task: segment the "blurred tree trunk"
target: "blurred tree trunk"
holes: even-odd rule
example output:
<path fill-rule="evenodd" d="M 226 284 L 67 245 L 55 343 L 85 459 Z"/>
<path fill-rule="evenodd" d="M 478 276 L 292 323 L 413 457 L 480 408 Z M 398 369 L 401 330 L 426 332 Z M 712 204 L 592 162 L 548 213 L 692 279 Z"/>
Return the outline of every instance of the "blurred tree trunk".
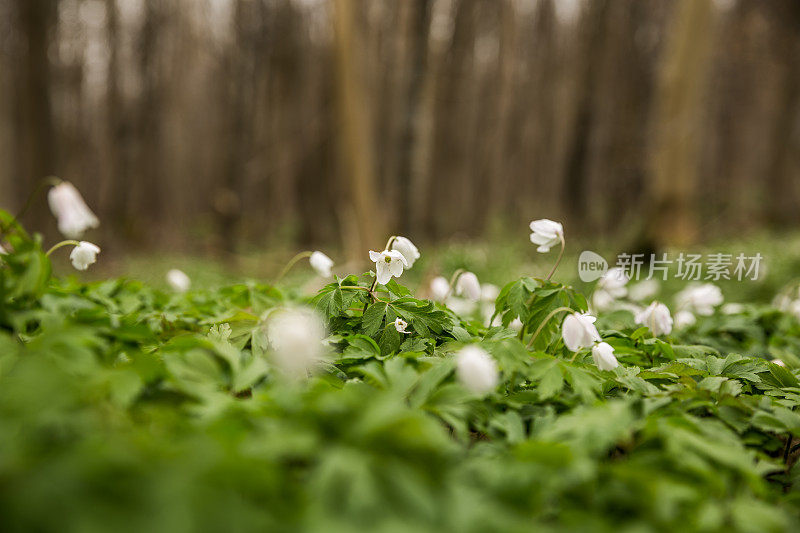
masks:
<path fill-rule="evenodd" d="M 770 55 L 777 63 L 779 81 L 771 109 L 773 116 L 773 126 L 769 139 L 770 153 L 765 174 L 768 195 L 773 201 L 766 213 L 766 219 L 773 227 L 784 228 L 787 224 L 800 222 L 800 213 L 797 206 L 799 188 L 797 170 L 790 162 L 797 149 L 798 121 L 800 113 L 800 0 L 775 0 L 761 4 L 767 11 L 768 19 L 772 24 Z"/>
<path fill-rule="evenodd" d="M 595 102 L 594 98 L 599 70 L 599 55 L 602 49 L 608 10 L 608 0 L 593 0 L 587 4 L 579 22 L 579 44 L 575 57 L 573 112 L 572 120 L 567 130 L 567 138 L 562 162 L 564 166 L 561 195 L 561 206 L 571 227 L 579 231 L 584 230 L 589 216 L 589 161 L 590 142 L 595 124 Z"/>
<path fill-rule="evenodd" d="M 669 41 L 666 46 L 656 94 L 651 164 L 650 201 L 652 213 L 648 220 L 647 237 L 649 247 L 657 250 L 669 245 L 689 245 L 697 239 L 696 191 L 698 176 L 698 144 L 702 142 L 700 127 L 702 123 L 704 86 L 712 42 L 713 9 L 712 0 L 681 0 L 675 7 Z"/>
<path fill-rule="evenodd" d="M 127 237 L 128 223 L 127 197 L 129 182 L 126 157 L 129 140 L 127 122 L 124 117 L 123 98 L 121 93 L 120 24 L 117 0 L 106 0 L 106 30 L 109 54 L 106 87 L 107 155 L 109 162 L 109 199 L 104 218 L 114 233 Z"/>
<path fill-rule="evenodd" d="M 51 95 L 51 76 L 48 52 L 51 38 L 57 22 L 57 2 L 52 0 L 16 0 L 15 4 L 22 40 L 20 48 L 22 55 L 16 90 L 16 156 L 17 160 L 16 171 L 16 190 L 17 204 L 21 206 L 39 186 L 44 178 L 57 172 L 56 138 L 54 128 Z M 37 221 L 31 229 L 43 230 L 40 224 L 47 210 L 46 204 L 41 197 L 33 198 L 27 219 Z"/>
<path fill-rule="evenodd" d="M 369 108 L 360 58 L 362 50 L 360 40 L 361 33 L 356 22 L 355 3 L 350 0 L 335 0 L 333 12 L 334 18 L 336 73 L 337 85 L 336 96 L 338 125 L 337 134 L 340 170 L 344 185 L 343 203 L 338 207 L 342 225 L 344 243 L 349 259 L 354 260 L 363 259 L 366 250 L 380 246 L 384 233 L 384 217 L 377 199 L 375 188 L 373 147 L 370 130 Z"/>
<path fill-rule="evenodd" d="M 413 0 L 410 6 L 412 10 L 407 45 L 410 49 L 407 55 L 404 110 L 402 120 L 400 137 L 399 158 L 396 175 L 399 185 L 399 231 L 404 234 L 411 234 L 417 231 L 417 225 L 412 218 L 412 203 L 415 192 L 413 184 L 420 182 L 419 177 L 413 176 L 413 159 L 419 137 L 420 121 L 420 112 L 424 77 L 427 70 L 428 44 L 432 5 L 432 0 Z"/>

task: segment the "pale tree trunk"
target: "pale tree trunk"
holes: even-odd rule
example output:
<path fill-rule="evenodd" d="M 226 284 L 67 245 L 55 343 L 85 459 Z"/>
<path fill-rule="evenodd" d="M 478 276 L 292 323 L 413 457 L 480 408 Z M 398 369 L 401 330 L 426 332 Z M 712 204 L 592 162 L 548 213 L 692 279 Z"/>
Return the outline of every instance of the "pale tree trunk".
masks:
<path fill-rule="evenodd" d="M 344 201 L 339 212 L 342 224 L 345 249 L 349 259 L 358 260 L 365 257 L 366 250 L 379 246 L 384 233 L 384 218 L 376 199 L 374 172 L 374 158 L 370 128 L 371 122 L 360 57 L 361 52 L 360 33 L 356 22 L 355 3 L 350 0 L 335 0 L 333 12 L 334 18 L 337 92 L 336 96 L 338 127 L 337 136 L 340 170 L 344 186 L 343 197 Z"/>
<path fill-rule="evenodd" d="M 651 162 L 650 198 L 652 214 L 648 221 L 647 237 L 652 248 L 659 249 L 671 245 L 679 246 L 693 243 L 697 239 L 696 194 L 698 175 L 698 145 L 702 143 L 701 126 L 705 76 L 712 46 L 713 9 L 712 0 L 682 0 L 676 5 L 669 40 L 666 46 L 656 94 Z"/>

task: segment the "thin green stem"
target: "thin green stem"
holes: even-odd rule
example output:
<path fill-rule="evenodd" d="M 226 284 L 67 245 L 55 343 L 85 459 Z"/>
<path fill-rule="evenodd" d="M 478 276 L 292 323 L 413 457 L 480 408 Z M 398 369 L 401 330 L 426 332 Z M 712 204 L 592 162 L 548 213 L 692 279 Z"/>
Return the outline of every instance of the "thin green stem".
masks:
<path fill-rule="evenodd" d="M 445 296 L 445 300 L 450 296 L 454 289 L 454 287 L 461 275 L 467 272 L 465 269 L 458 268 L 453 274 L 450 279 L 448 291 Z"/>
<path fill-rule="evenodd" d="M 545 280 L 550 281 L 550 280 L 558 267 L 562 259 L 564 253 L 565 247 L 565 241 L 563 235 L 560 235 L 561 248 L 557 259 L 552 269 Z"/>
<path fill-rule="evenodd" d="M 72 245 L 73 246 L 78 246 L 81 242 L 74 240 L 66 240 L 58 243 L 52 247 L 46 252 L 46 256 L 50 257 L 49 256 L 58 249 L 63 247 Z"/>
<path fill-rule="evenodd" d="M 542 321 L 532 336 L 527 344 L 528 350 L 532 346 L 534 342 L 544 327 L 554 316 L 560 312 L 567 311 L 573 311 L 573 309 L 566 307 L 559 307 L 549 313 Z"/>
<path fill-rule="evenodd" d="M 0 237 L 4 236 L 13 224 L 18 222 L 21 217 L 25 215 L 32 206 L 34 202 L 44 188 L 48 186 L 55 186 L 64 181 L 54 176 L 47 176 L 39 181 L 36 186 L 31 192 L 22 208 L 13 217 L 8 223 L 0 227 Z"/>
<path fill-rule="evenodd" d="M 304 251 L 297 254 L 288 262 L 279 275 L 275 280 L 275 284 L 281 281 L 285 275 L 289 272 L 294 265 L 302 259 L 310 257 L 313 253 L 310 251 Z"/>

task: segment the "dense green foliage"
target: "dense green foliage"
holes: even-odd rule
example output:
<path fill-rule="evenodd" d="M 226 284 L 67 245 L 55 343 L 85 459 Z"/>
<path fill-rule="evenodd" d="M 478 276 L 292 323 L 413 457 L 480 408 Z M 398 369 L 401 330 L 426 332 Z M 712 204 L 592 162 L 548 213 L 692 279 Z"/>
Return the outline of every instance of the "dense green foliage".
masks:
<path fill-rule="evenodd" d="M 372 273 L 335 280 L 309 301 L 289 290 L 255 283 L 169 295 L 135 281 L 120 279 L 87 284 L 55 278 L 39 241 L 14 226 L 0 270 L 0 516 L 4 530 L 88 531 L 393 530 L 402 526 L 416 531 L 625 530 L 789 531 L 799 526 L 797 439 L 800 435 L 800 384 L 797 372 L 769 362 L 775 355 L 795 353 L 800 344 L 800 327 L 795 318 L 768 307 L 748 306 L 738 314 L 708 316 L 683 333 L 656 339 L 623 311 L 602 315 L 597 323 L 605 341 L 614 346 L 621 365 L 613 371 L 599 371 L 586 349 L 574 356 L 564 348 L 558 320 L 548 320 L 528 350 L 528 338 L 554 308 L 586 309 L 585 297 L 565 286 L 527 277 L 506 285 L 497 300 L 496 311 L 505 326 L 518 315 L 526 325 L 522 343 L 514 330 L 459 318 L 443 305 L 417 299 L 395 280 L 371 297 Z M 300 304 L 315 306 L 328 322 L 331 359 L 322 371 L 304 381 L 288 380 L 271 363 L 266 324 L 273 309 Z M 453 352 L 467 344 L 477 343 L 495 358 L 502 378 L 495 391 L 482 397 L 468 392 L 454 377 Z M 391 323 L 398 317 L 408 322 L 410 334 L 400 334 Z"/>

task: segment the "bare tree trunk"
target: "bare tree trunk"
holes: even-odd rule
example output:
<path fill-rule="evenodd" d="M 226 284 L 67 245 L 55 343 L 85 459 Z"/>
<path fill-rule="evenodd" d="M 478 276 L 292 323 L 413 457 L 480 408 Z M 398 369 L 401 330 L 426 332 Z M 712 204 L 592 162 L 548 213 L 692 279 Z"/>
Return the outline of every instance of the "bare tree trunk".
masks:
<path fill-rule="evenodd" d="M 652 209 L 647 232 L 652 249 L 659 249 L 667 245 L 684 245 L 692 243 L 697 237 L 696 200 L 696 187 L 698 175 L 698 144 L 701 140 L 700 130 L 705 77 L 712 42 L 713 8 L 711 0 L 681 0 L 676 6 L 669 41 L 664 51 L 665 55 L 656 95 L 654 122 L 654 141 L 651 157 L 651 181 L 650 200 Z"/>
<path fill-rule="evenodd" d="M 405 70 L 407 74 L 405 107 L 402 121 L 397 174 L 396 176 L 400 185 L 399 196 L 399 231 L 410 234 L 418 229 L 412 218 L 412 199 L 414 192 L 412 185 L 419 180 L 413 177 L 413 158 L 419 137 L 421 100 L 425 74 L 427 70 L 428 44 L 432 5 L 432 0 L 414 0 L 411 7 L 412 11 L 408 42 L 410 49 L 408 53 L 408 64 Z"/>
<path fill-rule="evenodd" d="M 17 168 L 16 195 L 18 205 L 23 205 L 45 177 L 57 173 L 56 139 L 54 129 L 51 96 L 51 77 L 48 53 L 51 37 L 56 21 L 57 2 L 50 0 L 16 0 L 16 9 L 23 40 L 21 48 L 24 52 L 18 77 L 17 96 L 17 132 L 16 138 Z M 31 205 L 27 219 L 37 221 L 33 227 L 37 229 L 43 229 L 38 221 L 42 220 L 46 211 L 46 204 L 39 197 Z"/>
<path fill-rule="evenodd" d="M 360 61 L 360 33 L 356 21 L 355 4 L 350 0 L 336 0 L 334 5 L 335 53 L 336 57 L 338 136 L 341 175 L 345 184 L 345 207 L 339 211 L 344 231 L 344 243 L 349 259 L 356 260 L 363 258 L 365 250 L 378 246 L 384 232 L 384 220 L 376 198 L 374 171 L 374 157 L 371 140 L 369 110 Z"/>

